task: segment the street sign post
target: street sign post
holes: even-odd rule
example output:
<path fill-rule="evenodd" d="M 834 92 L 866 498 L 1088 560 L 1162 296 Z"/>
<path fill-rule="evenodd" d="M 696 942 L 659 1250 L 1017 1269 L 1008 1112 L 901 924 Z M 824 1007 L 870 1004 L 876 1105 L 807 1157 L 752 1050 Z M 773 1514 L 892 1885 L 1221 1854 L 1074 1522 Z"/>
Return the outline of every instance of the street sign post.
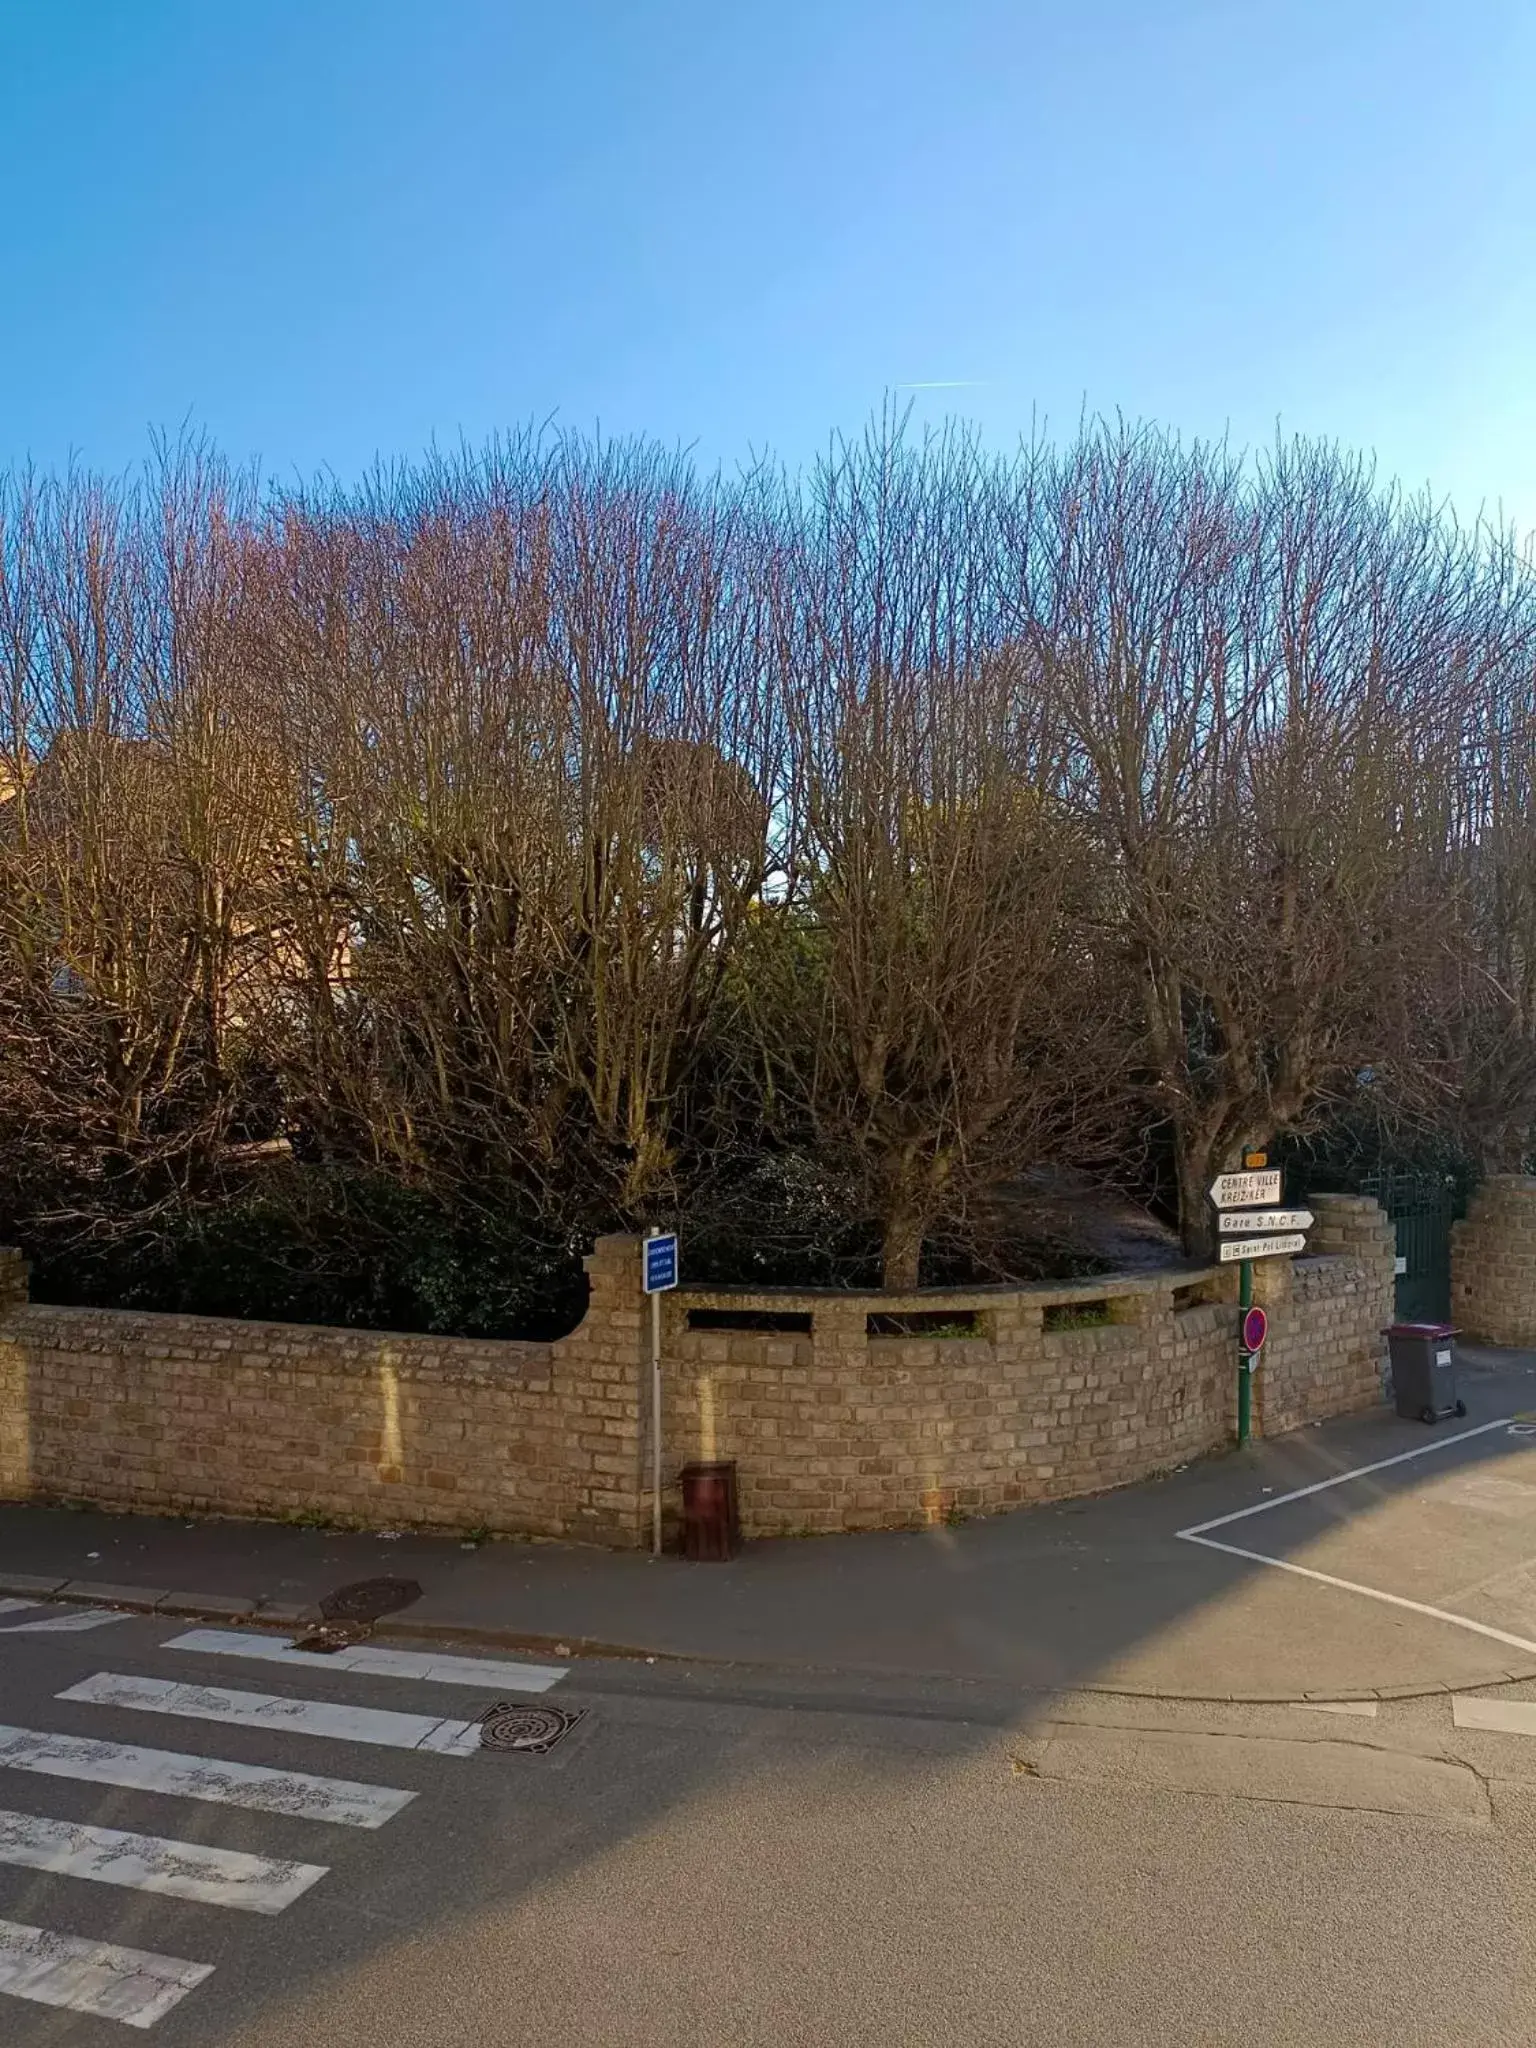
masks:
<path fill-rule="evenodd" d="M 678 1287 L 679 1243 L 678 1235 L 651 1231 L 642 1243 L 642 1285 L 651 1303 L 652 1452 L 653 1506 L 653 1553 L 660 1556 L 662 1546 L 662 1390 L 661 1367 L 661 1293 Z"/>
<path fill-rule="evenodd" d="M 1260 1209 L 1256 1210 L 1223 1210 L 1218 1217 L 1218 1230 L 1222 1236 L 1248 1234 L 1259 1232 L 1285 1232 L 1306 1231 L 1315 1221 L 1312 1211 L 1304 1209 Z"/>
<path fill-rule="evenodd" d="M 1300 1252 L 1305 1248 L 1306 1238 L 1300 1231 L 1281 1235 L 1223 1240 L 1219 1245 L 1219 1259 L 1221 1263 L 1244 1262 L 1263 1257 Z"/>
<path fill-rule="evenodd" d="M 1208 1192 L 1217 1212 L 1218 1256 L 1221 1263 L 1239 1263 L 1239 1304 L 1241 1311 L 1238 1396 L 1238 1443 L 1243 1446 L 1251 1438 L 1252 1376 L 1267 1335 L 1267 1315 L 1253 1304 L 1253 1260 L 1298 1252 L 1305 1248 L 1305 1231 L 1314 1220 L 1310 1210 L 1268 1207 L 1282 1200 L 1282 1176 L 1279 1170 L 1265 1168 L 1263 1152 L 1248 1155 L 1245 1170 L 1218 1174 Z"/>

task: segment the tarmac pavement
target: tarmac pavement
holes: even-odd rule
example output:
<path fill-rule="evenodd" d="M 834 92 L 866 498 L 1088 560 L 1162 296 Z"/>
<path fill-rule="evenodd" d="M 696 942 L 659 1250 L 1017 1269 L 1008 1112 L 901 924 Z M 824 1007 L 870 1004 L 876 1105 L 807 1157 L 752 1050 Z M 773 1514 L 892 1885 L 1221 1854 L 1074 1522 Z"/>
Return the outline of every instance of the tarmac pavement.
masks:
<path fill-rule="evenodd" d="M 668 1667 L 592 1659 L 526 1697 L 583 1714 L 546 1755 L 427 1747 L 416 1726 L 468 1725 L 492 1701 L 517 1699 L 505 1659 L 482 1687 L 455 1666 L 452 1684 L 421 1675 L 437 1651 L 391 1644 L 399 1668 L 339 1669 L 326 1657 L 272 1663 L 273 1637 L 110 1613 L 63 1634 L 35 1625 L 87 1610 L 38 1602 L 0 1617 L 0 2034 L 11 2048 L 106 2048 L 132 2026 L 176 2048 L 515 2048 L 665 2042 L 700 2048 L 998 2044 L 1415 2044 L 1460 2048 L 1529 2040 L 1536 2014 L 1527 1895 L 1536 1830 L 1536 1735 L 1460 1727 L 1445 1696 L 1376 1704 L 1369 1720 L 1303 1708 L 1068 1696 L 979 1714 L 936 1695 L 887 1696 L 873 1713 L 808 1681 L 776 1701 L 733 1699 L 725 1673 L 695 1689 Z M 1496 1714 L 1509 1689 L 1477 1702 Z"/>

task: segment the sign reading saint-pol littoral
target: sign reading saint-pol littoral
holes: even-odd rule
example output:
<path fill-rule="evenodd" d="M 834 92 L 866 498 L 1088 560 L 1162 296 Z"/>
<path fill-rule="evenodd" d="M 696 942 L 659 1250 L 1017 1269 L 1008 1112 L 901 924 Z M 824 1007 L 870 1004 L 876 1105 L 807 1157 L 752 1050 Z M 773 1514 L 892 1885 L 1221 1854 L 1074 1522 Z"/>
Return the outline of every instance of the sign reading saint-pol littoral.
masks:
<path fill-rule="evenodd" d="M 1269 1236 L 1231 1239 L 1223 1238 L 1219 1245 L 1219 1260 L 1223 1263 L 1245 1261 L 1271 1256 L 1296 1253 L 1305 1249 L 1306 1240 L 1303 1233 L 1297 1232 Z"/>

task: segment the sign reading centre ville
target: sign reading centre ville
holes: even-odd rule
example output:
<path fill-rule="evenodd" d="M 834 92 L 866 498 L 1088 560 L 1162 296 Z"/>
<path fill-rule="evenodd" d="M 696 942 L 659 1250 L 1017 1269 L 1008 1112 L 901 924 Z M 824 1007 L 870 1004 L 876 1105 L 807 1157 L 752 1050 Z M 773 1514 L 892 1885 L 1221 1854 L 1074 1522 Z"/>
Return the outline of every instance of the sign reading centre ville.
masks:
<path fill-rule="evenodd" d="M 1279 1169 L 1259 1171 L 1240 1171 L 1221 1174 L 1213 1182 L 1209 1190 L 1210 1198 L 1219 1210 L 1249 1207 L 1280 1202 L 1282 1177 Z"/>

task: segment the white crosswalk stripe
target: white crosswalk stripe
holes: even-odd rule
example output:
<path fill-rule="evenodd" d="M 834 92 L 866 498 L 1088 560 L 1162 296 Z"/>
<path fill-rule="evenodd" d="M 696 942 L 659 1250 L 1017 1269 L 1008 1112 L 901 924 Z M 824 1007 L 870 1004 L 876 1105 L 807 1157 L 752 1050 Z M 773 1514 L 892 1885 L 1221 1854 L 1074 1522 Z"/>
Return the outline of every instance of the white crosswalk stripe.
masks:
<path fill-rule="evenodd" d="M 7 1920 L 0 1920 L 0 1992 L 33 2002 L 147 2029 L 211 1974 L 213 1966 L 103 1942 L 90 1941 Z"/>
<path fill-rule="evenodd" d="M 134 1617 L 111 1609 L 73 1609 L 47 1618 L 10 1625 L 0 1633 L 6 1635 L 37 1634 L 65 1634 L 89 1632 L 106 1625 L 125 1621 Z"/>
<path fill-rule="evenodd" d="M 268 1763 L 255 1764 L 71 1732 L 0 1724 L 0 1777 L 13 1770 L 31 1780 L 63 1780 L 328 1825 L 380 1829 L 419 1796 L 417 1792 Z M 267 1916 L 279 1914 L 327 1875 L 329 1864 L 255 1854 L 182 1838 L 185 1828 L 135 1832 L 0 1808 L 0 1865 L 40 1873 L 42 1880 L 79 1881 Z M 480 1750 L 479 1721 L 100 1671 L 56 1694 L 77 1707 L 212 1723 L 291 1736 L 464 1758 Z M 144 2029 L 154 2025 L 214 1972 L 207 1962 L 79 1937 L 28 1922 L 0 1920 L 0 1999 L 11 1997 Z M 184 1654 L 257 1655 L 320 1676 L 345 1672 L 355 1685 L 388 1678 L 479 1686 L 488 1694 L 543 1691 L 566 1675 L 565 1668 L 375 1649 L 365 1643 L 326 1659 L 295 1650 L 292 1640 L 193 1630 L 169 1646 Z M 0 1635 L 66 1620 L 78 1625 L 126 1618 L 97 1609 L 35 1617 L 37 1603 L 17 1602 L 0 1609 L 7 1617 L 34 1609 L 24 1624 L 0 1625 Z"/>
<path fill-rule="evenodd" d="M 466 1756 L 479 1749 L 480 1723 L 280 1696 L 112 1673 L 98 1673 L 57 1695 L 58 1699 L 272 1729 L 329 1739 Z"/>
<path fill-rule="evenodd" d="M 365 1643 L 317 1654 L 295 1648 L 296 1639 L 213 1629 L 195 1629 L 170 1640 L 164 1647 L 188 1652 L 286 1664 L 308 1669 L 343 1670 L 451 1685 L 536 1693 L 548 1690 L 568 1675 L 569 1667 L 400 1650 Z"/>
<path fill-rule="evenodd" d="M 68 1735 L 0 1726 L 0 1768 L 126 1788 L 369 1829 L 380 1828 L 417 1796 L 411 1791 Z"/>
<path fill-rule="evenodd" d="M 1536 1702 L 1456 1696 L 1453 1700 L 1453 1723 L 1457 1728 L 1529 1736 L 1536 1735 Z"/>
<path fill-rule="evenodd" d="M 0 1616 L 27 1611 L 35 1611 L 41 1603 L 34 1600 L 5 1597 L 0 1599 Z"/>
<path fill-rule="evenodd" d="M 327 1866 L 267 1858 L 175 1840 L 0 1810 L 0 1863 L 268 1915 L 277 1914 L 325 1875 Z"/>

